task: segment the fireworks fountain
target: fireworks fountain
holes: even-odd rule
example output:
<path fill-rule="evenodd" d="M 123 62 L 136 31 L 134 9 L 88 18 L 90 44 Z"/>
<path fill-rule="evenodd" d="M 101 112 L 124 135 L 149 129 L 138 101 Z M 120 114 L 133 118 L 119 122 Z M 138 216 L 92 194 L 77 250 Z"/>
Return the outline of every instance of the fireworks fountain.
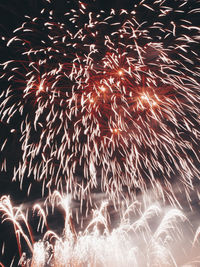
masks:
<path fill-rule="evenodd" d="M 61 267 L 70 266 L 76 267 L 81 266 L 136 266 L 178 266 L 192 254 L 194 258 L 193 261 L 188 262 L 189 265 L 180 265 L 183 266 L 197 266 L 200 262 L 198 255 L 199 246 L 198 242 L 199 236 L 199 227 L 194 237 L 193 241 L 187 236 L 183 237 L 184 223 L 188 228 L 189 223 L 185 215 L 179 210 L 174 208 L 163 210 L 159 204 L 152 204 L 143 212 L 141 202 L 136 201 L 124 210 L 121 206 L 122 213 L 120 221 L 117 227 L 112 230 L 110 229 L 111 221 L 107 210 L 108 202 L 103 201 L 99 209 L 93 210 L 93 217 L 90 221 L 85 230 L 77 233 L 72 222 L 70 203 L 69 199 L 61 196 L 59 192 L 54 192 L 51 196 L 51 204 L 55 209 L 55 206 L 61 206 L 65 213 L 65 223 L 63 235 L 59 236 L 53 231 L 48 229 L 47 218 L 45 212 L 38 203 L 32 208 L 37 211 L 40 218 L 38 228 L 43 232 L 45 227 L 47 229 L 41 241 L 34 242 L 33 233 L 27 220 L 27 216 L 23 212 L 23 207 L 12 207 L 9 197 L 3 196 L 0 203 L 0 209 L 4 214 L 4 220 L 11 220 L 14 225 L 17 240 L 22 236 L 25 240 L 32 254 L 32 258 L 28 259 L 25 253 L 22 254 L 21 249 L 20 242 L 18 241 L 21 258 L 19 264 L 22 266 L 47 266 L 57 266 Z M 189 254 L 184 255 L 184 249 L 180 249 L 179 253 L 172 251 L 182 244 L 183 240 L 187 241 Z M 20 221 L 23 221 L 26 229 L 22 228 Z M 152 227 L 152 220 L 154 224 Z"/>
<path fill-rule="evenodd" d="M 190 1 L 176 1 L 172 7 L 165 0 L 149 1 L 142 0 L 137 2 L 130 10 L 121 9 L 97 10 L 94 6 L 78 1 L 79 8 L 68 11 L 58 18 L 51 6 L 51 1 L 47 1 L 46 6 L 37 17 L 26 16 L 23 25 L 15 30 L 13 35 L 7 42 L 7 47 L 16 52 L 15 57 L 2 63 L 1 79 L 5 88 L 1 93 L 0 113 L 1 121 L 10 127 L 10 135 L 20 146 L 20 155 L 13 171 L 13 181 L 19 180 L 22 188 L 24 179 L 31 177 L 43 184 L 41 193 L 50 199 L 55 196 L 54 189 L 58 190 L 61 195 L 70 194 L 73 199 L 79 199 L 81 210 L 86 200 L 87 210 L 92 203 L 92 193 L 99 191 L 105 193 L 116 209 L 120 202 L 136 201 L 138 196 L 153 190 L 161 202 L 181 206 L 177 193 L 179 190 L 191 203 L 191 194 L 199 194 L 195 185 L 199 175 L 199 103 L 200 99 L 199 42 L 200 28 L 192 24 L 191 17 L 200 11 L 197 4 L 194 8 Z M 160 206 L 138 208 L 136 213 L 144 213 L 138 221 L 129 221 L 123 213 L 120 226 L 112 231 L 108 231 L 108 212 L 104 217 L 101 207 L 97 217 L 88 224 L 94 226 L 91 231 L 77 234 L 70 217 L 66 217 L 65 234 L 61 239 L 48 229 L 43 240 L 50 239 L 48 243 L 49 249 L 54 251 L 51 259 L 45 256 L 48 249 L 44 242 L 35 243 L 29 231 L 30 240 L 17 221 L 18 216 L 23 219 L 29 230 L 27 219 L 19 208 L 11 208 L 8 197 L 2 196 L 1 207 L 5 218 L 13 221 L 20 252 L 21 250 L 19 235 L 24 236 L 33 254 L 32 260 L 21 265 L 44 266 L 48 260 L 56 266 L 113 266 L 113 262 L 106 254 L 106 243 L 110 244 L 117 241 L 112 253 L 117 256 L 115 266 L 176 266 L 176 260 L 169 249 L 167 240 L 177 228 L 174 218 L 179 218 L 181 222 L 186 218 L 177 208 L 163 216 L 164 221 L 154 232 L 148 224 L 146 217 L 161 215 Z M 133 242 L 138 229 L 142 236 L 146 255 L 142 256 Z M 127 262 L 123 265 L 120 258 L 126 251 L 118 252 L 122 239 L 132 256 L 126 255 Z M 10 147 L 10 138 L 6 136 L 1 145 L 2 154 Z M 96 227 L 100 221 L 104 228 L 103 236 L 99 234 Z M 6 170 L 7 162 L 6 151 L 2 161 L 2 170 Z M 44 250 L 40 263 L 36 262 L 36 253 Z M 39 208 L 42 219 L 46 225 L 46 214 Z M 93 242 L 97 242 L 98 252 L 94 250 Z M 92 254 L 85 258 L 90 248 Z M 198 238 L 198 229 L 195 238 L 195 245 Z M 31 183 L 26 194 L 31 192 Z M 180 182 L 174 187 L 174 180 Z M 131 238 L 124 242 L 130 233 Z M 83 243 L 87 244 L 83 252 Z M 51 239 L 56 240 L 52 246 Z M 76 256 L 80 249 L 81 255 Z"/>

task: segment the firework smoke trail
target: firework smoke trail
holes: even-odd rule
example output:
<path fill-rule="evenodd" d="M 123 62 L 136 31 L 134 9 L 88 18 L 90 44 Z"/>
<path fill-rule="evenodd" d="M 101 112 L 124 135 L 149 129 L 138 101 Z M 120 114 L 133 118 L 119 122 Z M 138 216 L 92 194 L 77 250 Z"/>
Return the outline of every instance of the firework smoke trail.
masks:
<path fill-rule="evenodd" d="M 70 11 L 63 16 L 64 23 L 55 19 L 53 10 L 41 10 L 41 17 L 33 18 L 27 17 L 25 23 L 15 31 L 15 36 L 9 40 L 7 45 L 17 50 L 16 58 L 2 64 L 3 69 L 2 80 L 8 80 L 8 89 L 1 93 L 1 120 L 10 126 L 12 134 L 16 135 L 21 145 L 22 156 L 18 166 L 14 170 L 14 181 L 18 176 L 22 184 L 24 177 L 33 175 L 36 180 L 43 181 L 44 187 L 50 189 L 55 186 L 60 190 L 73 192 L 74 197 L 84 198 L 101 183 L 101 189 L 115 198 L 126 192 L 131 195 L 136 190 L 145 191 L 149 185 L 157 189 L 160 194 L 174 202 L 173 190 L 170 179 L 174 176 L 179 176 L 189 200 L 189 190 L 193 188 L 193 179 L 199 175 L 199 57 L 199 28 L 192 25 L 188 18 L 199 9 L 188 9 L 184 16 L 179 15 L 188 1 L 177 1 L 177 9 L 168 7 L 166 1 L 154 1 L 150 6 L 146 1 L 142 1 L 130 12 L 125 10 L 105 12 L 90 12 L 85 4 L 80 2 L 80 9 Z M 1 148 L 3 152 L 9 140 L 5 139 Z M 6 158 L 2 165 L 2 169 L 6 169 Z M 46 21 L 47 12 L 49 12 L 49 17 Z"/>
<path fill-rule="evenodd" d="M 58 236 L 53 230 L 48 230 L 47 215 L 40 205 L 36 204 L 33 209 L 39 210 L 38 214 L 40 218 L 38 229 L 42 232 L 45 232 L 41 241 L 34 242 L 26 214 L 25 216 L 23 207 L 12 207 L 9 197 L 3 196 L 0 202 L 0 209 L 4 215 L 4 221 L 8 220 L 12 221 L 17 233 L 25 239 L 32 255 L 28 260 L 25 253 L 22 254 L 19 265 L 24 266 L 38 266 L 42 267 L 47 265 L 52 266 L 117 266 L 121 267 L 126 266 L 140 267 L 147 266 L 183 266 L 184 252 L 184 246 L 181 246 L 181 253 L 179 247 L 184 238 L 183 225 L 188 222 L 186 217 L 180 210 L 172 208 L 164 210 L 159 204 L 152 204 L 143 211 L 142 203 L 136 201 L 123 211 L 118 226 L 110 230 L 111 221 L 107 209 L 108 202 L 103 202 L 99 208 L 93 211 L 93 217 L 84 231 L 76 232 L 70 222 L 71 215 L 70 200 L 63 197 L 58 192 L 54 192 L 49 199 L 53 208 L 60 206 L 65 212 L 65 225 L 62 237 Z M 199 249 L 198 238 L 199 240 L 199 229 L 197 229 L 192 246 L 192 241 L 186 238 L 191 250 Z M 196 266 L 200 259 L 197 257 L 186 266 Z M 25 222 L 24 230 L 20 224 L 21 220 Z M 179 248 L 179 254 L 176 255 L 177 248 Z"/>

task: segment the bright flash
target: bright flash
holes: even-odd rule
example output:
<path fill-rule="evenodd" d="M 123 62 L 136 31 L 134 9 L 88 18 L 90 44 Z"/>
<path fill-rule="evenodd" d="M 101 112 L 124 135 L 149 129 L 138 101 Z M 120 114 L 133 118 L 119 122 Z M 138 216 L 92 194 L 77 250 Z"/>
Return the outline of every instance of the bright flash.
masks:
<path fill-rule="evenodd" d="M 123 75 L 123 71 L 121 70 L 119 70 L 118 73 L 121 77 Z"/>
<path fill-rule="evenodd" d="M 103 86 L 101 86 L 100 89 L 103 93 L 104 92 L 106 91 L 106 88 Z"/>
<path fill-rule="evenodd" d="M 38 90 L 40 92 L 44 90 L 44 82 L 42 80 L 39 85 Z"/>
<path fill-rule="evenodd" d="M 148 99 L 147 94 L 146 96 L 145 94 L 141 96 L 141 99 L 144 100 L 149 101 L 149 97 Z"/>
<path fill-rule="evenodd" d="M 119 133 L 119 129 L 115 128 L 110 130 L 112 131 L 111 132 L 115 134 Z"/>

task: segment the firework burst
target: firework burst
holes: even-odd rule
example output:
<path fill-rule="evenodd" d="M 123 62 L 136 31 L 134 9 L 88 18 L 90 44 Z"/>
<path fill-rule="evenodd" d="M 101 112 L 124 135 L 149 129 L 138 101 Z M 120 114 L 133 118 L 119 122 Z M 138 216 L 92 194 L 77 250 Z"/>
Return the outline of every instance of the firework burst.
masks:
<path fill-rule="evenodd" d="M 26 21 L 21 27 L 15 30 L 15 34 L 6 45 L 16 50 L 16 57 L 2 64 L 3 70 L 2 79 L 8 81 L 8 89 L 1 93 L 1 120 L 8 125 L 21 147 L 22 155 L 14 171 L 14 180 L 18 176 L 22 184 L 23 177 L 32 176 L 50 190 L 55 186 L 60 190 L 73 192 L 74 196 L 83 198 L 100 185 L 102 190 L 115 198 L 126 192 L 130 195 L 137 190 L 144 192 L 150 185 L 169 198 L 173 191 L 170 179 L 178 175 L 187 193 L 193 188 L 193 179 L 199 175 L 199 56 L 199 28 L 192 25 L 189 19 L 192 13 L 198 12 L 198 9 L 188 9 L 184 17 L 180 15 L 188 1 L 177 1 L 176 7 L 168 7 L 166 1 L 155 1 L 150 5 L 144 0 L 134 7 L 133 11 L 119 10 L 92 12 L 84 3 L 80 3 L 80 9 L 67 12 L 59 21 L 48 8 L 41 11 L 40 17 L 31 18 L 27 16 Z M 3 152 L 9 140 L 5 139 L 2 145 Z M 5 159 L 1 168 L 7 167 Z M 177 14 L 176 21 L 173 14 Z"/>

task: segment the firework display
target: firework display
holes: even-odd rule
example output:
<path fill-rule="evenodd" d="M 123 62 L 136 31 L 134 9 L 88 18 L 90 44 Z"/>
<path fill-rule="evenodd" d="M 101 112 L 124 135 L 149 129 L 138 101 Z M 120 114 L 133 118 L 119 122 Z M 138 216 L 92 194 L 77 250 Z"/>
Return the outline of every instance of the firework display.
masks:
<path fill-rule="evenodd" d="M 10 131 L 17 132 L 23 156 L 14 170 L 14 180 L 17 176 L 22 181 L 24 177 L 32 175 L 38 180 L 43 180 L 48 189 L 53 185 L 62 190 L 63 186 L 76 195 L 85 194 L 100 184 L 103 192 L 119 194 L 124 190 L 130 193 L 136 189 L 144 191 L 150 183 L 154 188 L 159 184 L 168 195 L 171 191 L 169 179 L 177 174 L 187 190 L 192 187 L 192 179 L 198 176 L 199 157 L 198 153 L 199 127 L 199 70 L 198 66 L 199 28 L 191 25 L 190 21 L 181 17 L 177 21 L 169 20 L 173 10 L 167 7 L 165 1 L 155 1 L 151 7 L 145 1 L 141 1 L 132 12 L 124 10 L 105 12 L 89 12 L 84 4 L 80 3 L 80 10 L 71 10 L 63 16 L 64 23 L 54 20 L 53 10 L 49 11 L 49 20 L 44 20 L 47 11 L 43 9 L 39 18 L 27 18 L 25 23 L 15 31 L 15 36 L 9 40 L 7 45 L 16 49 L 16 58 L 2 64 L 5 73 L 1 76 L 9 82 L 8 90 L 3 91 L 1 98 L 1 120 L 15 127 Z M 178 2 L 176 14 L 181 13 L 182 1 Z M 138 10 L 141 6 L 145 19 Z M 6 139 L 2 146 L 2 151 L 6 143 Z"/>
<path fill-rule="evenodd" d="M 65 223 L 63 236 L 59 236 L 53 231 L 48 228 L 47 217 L 45 212 L 39 204 L 34 205 L 33 209 L 38 211 L 40 219 L 38 227 L 42 233 L 46 229 L 42 239 L 37 242 L 34 241 L 33 234 L 22 207 L 13 207 L 9 198 L 5 196 L 1 198 L 0 209 L 4 213 L 3 220 L 11 220 L 14 224 L 17 240 L 20 240 L 20 236 L 26 241 L 26 245 L 31 252 L 32 256 L 29 260 L 24 252 L 22 254 L 22 248 L 19 241 L 19 249 L 21 257 L 19 264 L 21 266 L 38 266 L 42 267 L 46 265 L 64 267 L 69 266 L 73 267 L 90 266 L 117 266 L 122 267 L 131 266 L 135 267 L 156 266 L 186 266 L 195 267 L 200 261 L 198 257 L 199 243 L 199 227 L 192 241 L 183 235 L 184 225 L 189 224 L 185 215 L 179 210 L 174 208 L 164 209 L 158 203 L 149 205 L 146 210 L 142 210 L 142 203 L 136 201 L 124 209 L 118 226 L 110 231 L 110 221 L 109 214 L 107 210 L 108 202 L 103 202 L 99 209 L 93 210 L 93 217 L 88 224 L 84 232 L 76 232 L 73 226 L 70 207 L 70 199 L 62 196 L 58 192 L 54 192 L 51 197 L 51 205 L 56 206 L 60 206 L 65 212 Z M 185 256 L 184 245 L 180 250 L 179 245 L 187 238 L 189 254 Z M 181 265 L 188 260 L 188 255 L 195 257 L 191 260 L 186 265 Z M 20 221 L 24 223 L 26 229 L 22 228 Z M 152 227 L 152 219 L 155 223 Z M 176 252 L 179 247 L 179 253 Z"/>
<path fill-rule="evenodd" d="M 33 209 L 38 211 L 40 218 L 38 229 L 46 230 L 42 238 L 35 240 L 28 220 L 28 216 L 22 208 L 12 206 L 9 197 L 1 196 L 0 204 L 3 220 L 13 222 L 20 258 L 20 266 L 141 266 L 195 266 L 199 261 L 197 250 L 200 229 L 194 226 L 196 232 L 185 250 L 190 249 L 195 262 L 184 265 L 183 261 L 173 253 L 174 248 L 180 244 L 183 236 L 179 226 L 188 223 L 187 217 L 181 209 L 185 201 L 192 211 L 194 205 L 191 194 L 195 194 L 195 201 L 199 204 L 199 178 L 200 160 L 199 156 L 200 84 L 200 27 L 194 22 L 200 11 L 200 1 L 178 0 L 172 2 L 165 0 L 135 0 L 128 9 L 113 8 L 101 9 L 96 6 L 98 1 L 74 1 L 76 8 L 66 8 L 57 12 L 54 0 L 44 0 L 37 16 L 26 15 L 23 19 L 23 23 L 15 29 L 12 35 L 0 37 L 8 52 L 7 60 L 0 60 L 0 125 L 4 130 L 0 140 L 0 157 L 1 171 L 12 173 L 12 181 L 19 181 L 22 191 L 26 182 L 26 194 L 30 195 L 34 183 L 42 184 L 39 193 L 47 198 L 44 210 L 37 202 Z M 88 214 L 97 193 L 104 196 L 121 215 L 118 226 L 113 227 L 105 203 L 94 211 L 94 219 L 89 218 L 89 223 L 82 232 L 76 229 L 85 228 L 78 224 L 84 220 L 83 210 Z M 64 233 L 61 237 L 47 225 L 48 205 L 62 207 L 65 212 Z M 79 215 L 74 216 L 65 200 L 65 194 L 80 204 Z M 138 199 L 152 193 L 156 195 L 155 201 L 150 204 Z M 76 216 L 78 227 L 72 222 Z M 30 257 L 24 254 L 29 249 Z M 21 239 L 26 243 L 25 251 Z"/>

